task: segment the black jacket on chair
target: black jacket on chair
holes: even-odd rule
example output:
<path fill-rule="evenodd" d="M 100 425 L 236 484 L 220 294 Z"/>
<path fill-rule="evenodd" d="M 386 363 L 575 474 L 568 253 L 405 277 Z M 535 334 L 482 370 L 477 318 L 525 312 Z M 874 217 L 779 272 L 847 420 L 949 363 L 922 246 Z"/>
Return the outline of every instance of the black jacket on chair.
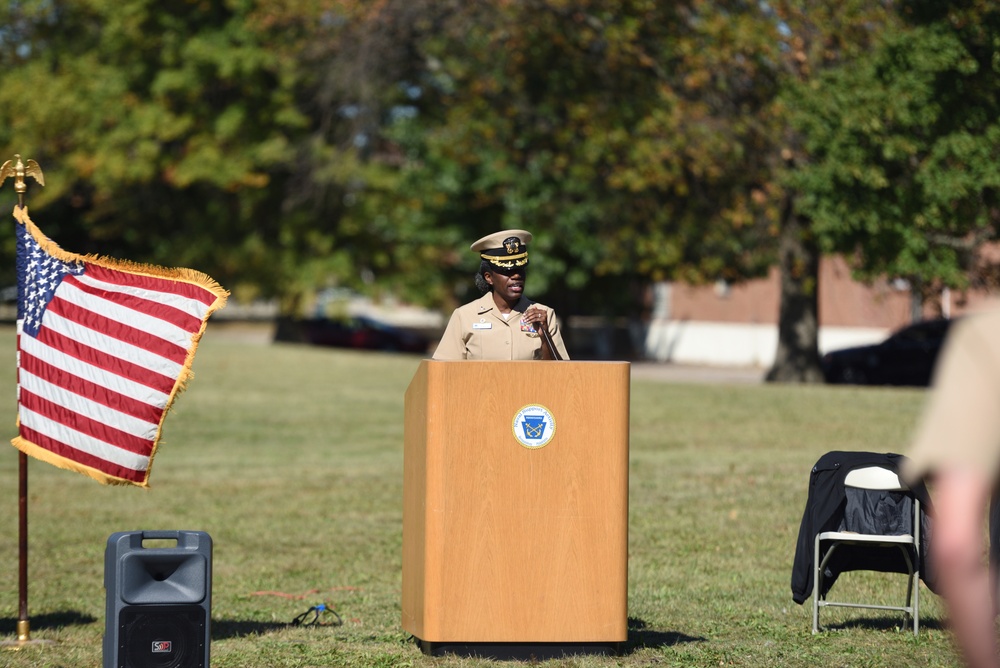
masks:
<path fill-rule="evenodd" d="M 844 481 L 850 470 L 870 466 L 882 466 L 897 473 L 905 457 L 891 453 L 853 452 L 832 451 L 822 456 L 811 470 L 807 503 L 801 522 L 792 570 L 791 585 L 793 600 L 801 605 L 812 596 L 814 584 L 814 544 L 816 533 L 843 530 L 847 498 Z M 856 570 L 907 573 L 905 562 L 898 550 L 875 550 L 845 545 L 840 547 L 830 560 L 823 578 L 825 595 L 841 573 Z M 933 569 L 927 558 L 929 541 L 932 528 L 929 515 L 931 511 L 930 499 L 925 486 L 921 484 L 912 487 L 911 492 L 921 502 L 920 563 L 915 565 L 928 588 L 934 591 Z M 882 532 L 883 528 L 873 526 L 864 528 L 873 533 Z"/>

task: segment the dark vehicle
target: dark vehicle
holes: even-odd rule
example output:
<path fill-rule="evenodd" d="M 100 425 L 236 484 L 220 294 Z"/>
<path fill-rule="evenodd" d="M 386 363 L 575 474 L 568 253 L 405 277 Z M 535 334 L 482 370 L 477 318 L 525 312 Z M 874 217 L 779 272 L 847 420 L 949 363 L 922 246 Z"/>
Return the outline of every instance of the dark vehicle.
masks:
<path fill-rule="evenodd" d="M 829 352 L 822 357 L 821 364 L 826 382 L 865 385 L 928 386 L 937 358 L 953 320 L 935 319 L 916 323 L 900 329 L 879 344 L 850 348 Z"/>
<path fill-rule="evenodd" d="M 279 322 L 275 340 L 282 341 L 295 341 L 317 345 L 372 350 L 419 353 L 423 354 L 428 352 L 430 343 L 429 339 L 421 333 L 398 327 L 363 316 L 339 319 L 317 318 L 294 320 L 286 320 Z"/>

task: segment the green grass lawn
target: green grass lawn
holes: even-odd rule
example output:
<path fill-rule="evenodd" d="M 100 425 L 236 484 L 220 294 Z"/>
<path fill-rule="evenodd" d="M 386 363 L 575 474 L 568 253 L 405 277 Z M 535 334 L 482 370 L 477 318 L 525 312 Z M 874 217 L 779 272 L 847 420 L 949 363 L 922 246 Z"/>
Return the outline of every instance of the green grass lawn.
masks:
<path fill-rule="evenodd" d="M 400 626 L 403 396 L 419 358 L 239 341 L 214 332 L 211 324 L 194 365 L 196 376 L 168 418 L 148 490 L 101 486 L 85 477 L 30 460 L 30 614 L 33 639 L 55 641 L 0 652 L 0 666 L 86 668 L 101 666 L 104 623 L 103 552 L 110 533 L 143 529 L 206 530 L 214 539 L 211 654 L 213 667 L 402 666 L 472 666 L 489 661 L 422 655 Z M 631 401 L 629 599 L 630 635 L 626 653 L 615 657 L 572 657 L 547 663 L 569 666 L 958 666 L 940 600 L 923 587 L 920 636 L 896 629 L 898 620 L 872 611 L 827 610 L 822 617 L 832 630 L 812 636 L 810 607 L 793 604 L 790 589 L 792 559 L 812 464 L 828 449 L 903 451 L 924 398 L 921 391 L 832 387 L 689 385 L 633 381 Z M 18 614 L 17 558 L 17 451 L 10 446 L 0 459 L 0 499 L 7 503 L 0 522 L 0 636 L 12 641 Z M 903 599 L 904 577 L 856 573 L 843 576 L 834 589 L 842 595 L 884 596 L 889 603 Z M 9 364 L 0 369 L 0 423 L 15 435 L 14 337 L 3 329 L 0 350 L 9 350 Z M 343 626 L 292 627 L 295 615 L 322 601 L 337 609 Z"/>

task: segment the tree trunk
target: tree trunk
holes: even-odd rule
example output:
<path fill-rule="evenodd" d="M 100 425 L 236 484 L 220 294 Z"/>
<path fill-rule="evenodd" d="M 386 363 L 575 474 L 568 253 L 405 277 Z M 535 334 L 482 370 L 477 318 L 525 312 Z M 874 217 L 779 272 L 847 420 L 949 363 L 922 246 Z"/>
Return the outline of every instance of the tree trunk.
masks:
<path fill-rule="evenodd" d="M 781 289 L 777 348 L 774 364 L 765 377 L 768 382 L 805 383 L 818 383 L 823 381 L 818 350 L 818 322 L 819 248 L 806 222 L 793 211 L 791 196 L 785 202 L 779 246 Z"/>
<path fill-rule="evenodd" d="M 910 311 L 910 320 L 914 323 L 921 321 L 923 318 L 923 309 L 925 298 L 925 291 L 923 283 L 918 278 L 911 278 L 909 282 L 911 290 Z"/>

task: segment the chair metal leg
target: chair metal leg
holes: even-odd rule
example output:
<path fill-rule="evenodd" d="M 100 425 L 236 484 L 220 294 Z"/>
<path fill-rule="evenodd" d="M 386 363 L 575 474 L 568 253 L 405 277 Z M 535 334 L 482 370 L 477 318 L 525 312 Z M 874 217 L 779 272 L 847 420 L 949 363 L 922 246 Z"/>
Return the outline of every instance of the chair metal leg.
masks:
<path fill-rule="evenodd" d="M 918 616 L 919 610 L 918 606 L 919 596 L 919 572 L 915 568 L 909 553 L 905 546 L 899 546 L 908 569 L 908 579 L 906 605 L 911 611 L 904 614 L 904 624 L 906 620 L 906 615 L 909 615 L 912 623 L 914 635 L 918 635 Z"/>
<path fill-rule="evenodd" d="M 903 611 L 903 628 L 906 627 L 907 616 L 911 619 L 914 636 L 918 636 L 919 626 L 919 571 L 915 568 L 913 560 L 907 548 L 902 545 L 896 545 L 901 551 L 908 573 L 906 600 L 905 606 L 893 606 L 871 605 L 842 602 L 825 603 L 825 598 L 821 593 L 823 589 L 823 574 L 828 563 L 839 544 L 834 541 L 820 559 L 821 542 L 819 534 L 816 534 L 814 545 L 813 604 L 813 634 L 817 634 L 820 630 L 819 617 L 819 609 L 828 605 L 841 607 L 864 608 Z"/>
<path fill-rule="evenodd" d="M 819 593 L 821 589 L 820 547 L 820 541 L 819 534 L 816 534 L 815 539 L 814 557 L 813 600 L 813 625 L 812 634 L 818 633 L 819 597 Z"/>

